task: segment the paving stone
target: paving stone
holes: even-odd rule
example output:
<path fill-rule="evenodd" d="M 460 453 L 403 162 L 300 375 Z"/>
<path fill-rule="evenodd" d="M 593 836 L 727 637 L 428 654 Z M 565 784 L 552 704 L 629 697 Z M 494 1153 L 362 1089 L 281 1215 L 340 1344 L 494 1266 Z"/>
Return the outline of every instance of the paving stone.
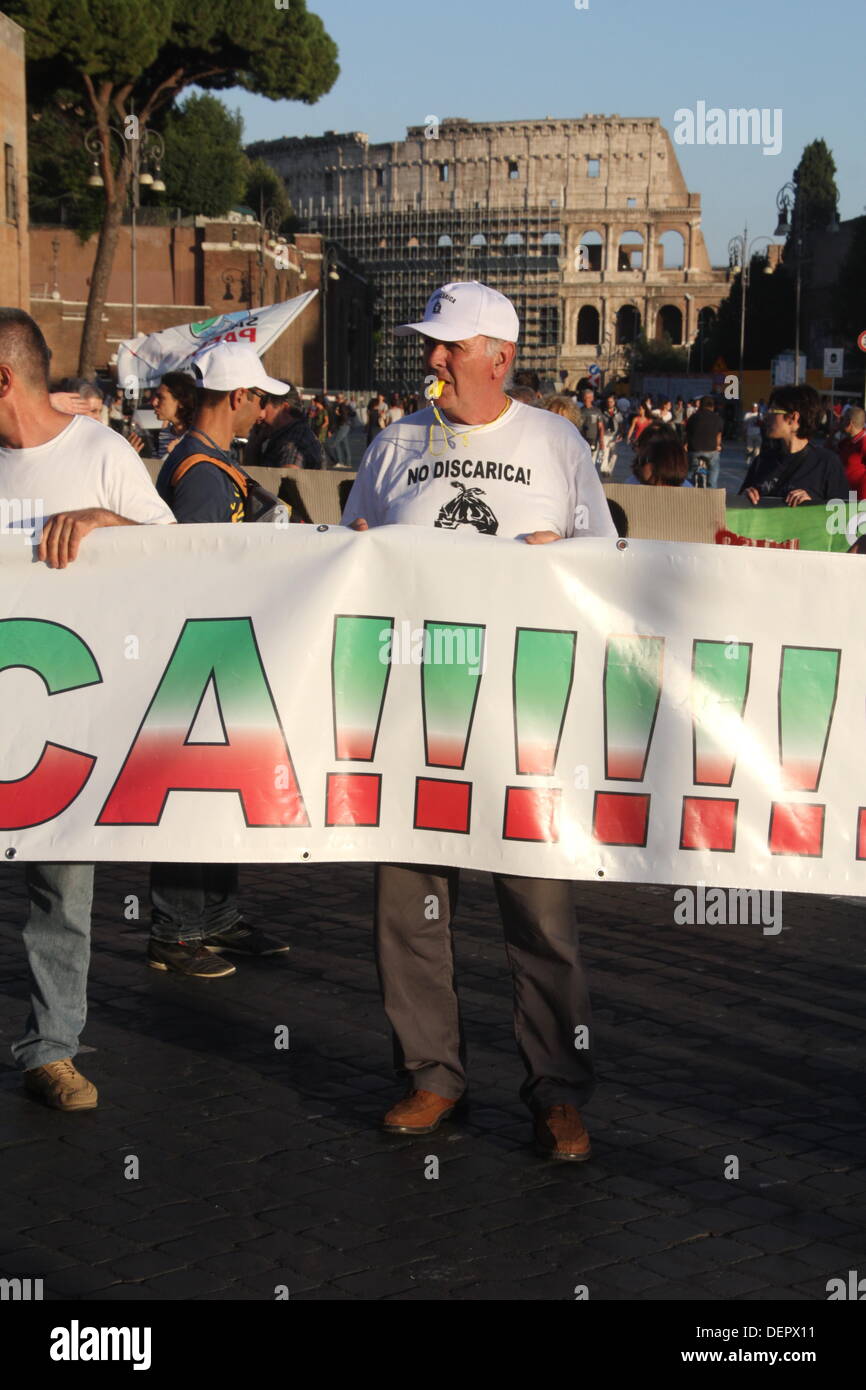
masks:
<path fill-rule="evenodd" d="M 218 994 L 157 977 L 143 967 L 145 935 L 117 919 L 125 891 L 146 891 L 146 865 L 99 868 L 88 1043 L 100 1049 L 87 1063 L 101 1089 L 101 1109 L 85 1119 L 52 1114 L 22 1098 L 16 1073 L 0 1068 L 0 1230 L 0 1275 L 44 1278 L 66 1300 L 271 1301 L 277 1283 L 306 1301 L 572 1301 L 575 1284 L 588 1283 L 591 1300 L 823 1301 L 826 1278 L 862 1264 L 866 1142 L 862 1089 L 866 1044 L 849 966 L 862 953 L 860 913 L 815 895 L 786 895 L 786 936 L 775 954 L 779 1000 L 766 988 L 766 944 L 707 927 L 690 936 L 672 923 L 672 889 L 580 882 L 576 888 L 599 1039 L 599 1088 L 586 1112 L 596 1152 L 588 1165 L 556 1165 L 538 1159 L 518 1091 L 520 1067 L 511 1030 L 511 987 L 492 887 L 486 875 L 463 873 L 456 951 L 470 1042 L 472 1096 L 462 1121 L 416 1142 L 379 1134 L 379 1115 L 401 1089 L 390 1074 L 390 1046 L 369 944 L 370 866 L 243 866 L 244 907 L 291 937 L 293 949 L 285 969 L 250 962 Z M 19 893 L 0 908 L 0 1017 L 24 1017 Z M 276 1058 L 262 1031 L 272 1018 L 292 1028 L 292 1055 Z M 724 1181 L 721 1160 L 730 1151 L 744 1162 L 740 1181 Z M 123 1158 L 134 1151 L 143 1161 L 139 1182 L 123 1179 Z M 439 1181 L 422 1177 L 427 1153 L 440 1157 Z M 815 1005 L 840 1017 L 816 1018 Z"/>

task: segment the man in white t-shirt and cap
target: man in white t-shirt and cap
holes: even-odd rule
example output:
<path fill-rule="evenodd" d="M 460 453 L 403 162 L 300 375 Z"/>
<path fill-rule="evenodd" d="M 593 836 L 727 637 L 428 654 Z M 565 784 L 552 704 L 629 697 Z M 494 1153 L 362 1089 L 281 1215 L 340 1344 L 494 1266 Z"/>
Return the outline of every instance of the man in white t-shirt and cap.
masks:
<path fill-rule="evenodd" d="M 431 525 L 445 530 L 472 526 L 477 532 L 541 544 L 576 536 L 617 537 L 587 443 L 567 418 L 528 406 L 505 395 L 520 332 L 514 305 L 498 291 L 477 282 L 445 284 L 430 297 L 422 321 L 397 328 L 399 334 L 417 333 L 424 339 L 424 364 L 430 380 L 427 407 L 384 429 L 366 449 L 342 521 L 360 531 L 383 524 Z M 376 877 L 375 945 L 386 1013 L 393 1028 L 398 1069 L 409 1079 L 409 1092 L 383 1119 L 386 1132 L 415 1135 L 432 1133 L 452 1112 L 465 1091 L 464 1044 L 453 972 L 451 917 L 456 904 L 459 871 L 448 866 L 378 865 Z M 579 953 L 571 882 L 498 874 L 493 875 L 514 979 L 515 1033 L 527 1076 L 520 1093 L 534 1114 L 537 1146 L 551 1158 L 579 1161 L 590 1157 L 590 1143 L 579 1113 L 593 1089 L 592 1049 L 575 1049 L 576 1029 L 589 1023 L 589 1000 Z M 430 921 L 425 907 L 432 897 L 439 903 L 439 919 Z"/>
<path fill-rule="evenodd" d="M 22 310 L 0 307 L 0 493 L 12 515 L 29 514 L 35 499 L 46 519 L 39 542 L 38 559 L 60 570 L 76 559 L 81 541 L 93 530 L 101 527 L 173 523 L 172 513 L 159 498 L 138 455 L 119 434 L 86 415 L 62 413 L 53 407 L 48 392 L 49 349 L 37 324 Z M 54 1108 L 66 1111 L 92 1109 L 97 1105 L 97 1090 L 73 1065 L 85 1019 L 94 867 L 91 863 L 30 863 L 23 867 L 30 908 L 23 934 L 30 975 L 31 1008 L 23 1036 L 12 1045 L 13 1056 L 23 1071 L 26 1088 Z M 37 517 L 33 538 L 37 540 L 41 519 Z"/>

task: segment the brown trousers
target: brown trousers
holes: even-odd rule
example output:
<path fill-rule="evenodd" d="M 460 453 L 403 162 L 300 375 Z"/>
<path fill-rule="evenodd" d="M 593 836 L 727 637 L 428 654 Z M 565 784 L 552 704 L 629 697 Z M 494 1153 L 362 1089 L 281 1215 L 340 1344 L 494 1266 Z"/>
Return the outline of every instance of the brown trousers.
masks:
<path fill-rule="evenodd" d="M 466 1086 L 464 1036 L 456 990 L 451 924 L 457 908 L 459 869 L 411 865 L 380 865 L 376 870 L 375 949 L 385 1011 L 393 1029 L 395 1067 L 417 1089 L 425 1089 L 450 1098 L 460 1098 Z M 571 882 L 493 874 L 503 924 L 506 948 L 513 979 L 514 1024 L 518 1050 L 527 1073 L 520 1097 L 534 1110 L 559 1104 L 583 1105 L 592 1093 L 594 1080 L 589 998 L 580 956 Z M 588 1037 L 575 1033 L 584 1026 Z"/>

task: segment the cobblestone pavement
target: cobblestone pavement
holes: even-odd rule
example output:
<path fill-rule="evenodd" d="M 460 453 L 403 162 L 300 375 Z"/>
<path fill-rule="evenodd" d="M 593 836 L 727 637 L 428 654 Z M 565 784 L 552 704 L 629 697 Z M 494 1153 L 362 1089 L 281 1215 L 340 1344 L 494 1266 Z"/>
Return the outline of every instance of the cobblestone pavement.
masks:
<path fill-rule="evenodd" d="M 827 1280 L 864 1266 L 866 1126 L 864 1122 L 864 903 L 786 894 L 782 934 L 765 936 L 759 926 L 675 926 L 671 888 L 578 884 L 578 916 L 593 993 L 600 1086 L 586 1114 L 595 1154 L 586 1165 L 554 1164 L 536 1157 L 518 1092 L 520 1069 L 511 1032 L 510 987 L 490 880 L 466 874 L 457 935 L 458 967 L 469 1041 L 471 1100 L 466 1116 L 420 1141 L 377 1133 L 377 1119 L 396 1092 L 369 938 L 369 866 L 253 867 L 243 870 L 244 900 L 259 921 L 292 942 L 289 955 L 239 964 L 232 978 L 200 983 L 145 968 L 146 925 L 124 919 L 124 901 L 135 893 L 146 907 L 146 868 L 122 864 L 98 868 L 90 1015 L 81 1066 L 100 1088 L 100 1109 L 72 1117 L 48 1111 L 26 1097 L 10 1064 L 0 1074 L 0 1276 L 43 1278 L 45 1298 L 263 1300 L 285 1285 L 292 1299 L 572 1299 L 583 1284 L 592 1300 L 825 1300 Z M 25 982 L 19 933 L 24 890 L 8 870 L 0 949 L 4 1058 L 24 1019 Z M 288 1051 L 273 1046 L 280 1024 L 291 1030 Z M 439 1159 L 439 1179 L 424 1177 L 429 1155 Z M 124 1177 L 131 1154 L 139 1159 L 139 1178 Z"/>

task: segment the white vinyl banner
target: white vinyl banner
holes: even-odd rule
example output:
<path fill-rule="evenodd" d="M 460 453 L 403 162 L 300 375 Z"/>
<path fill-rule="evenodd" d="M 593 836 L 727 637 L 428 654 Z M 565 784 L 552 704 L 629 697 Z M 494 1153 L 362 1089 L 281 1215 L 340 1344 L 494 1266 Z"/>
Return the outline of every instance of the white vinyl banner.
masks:
<path fill-rule="evenodd" d="M 272 345 L 315 297 L 317 290 L 312 290 L 290 300 L 256 309 L 239 310 L 194 323 L 176 326 L 121 342 L 118 348 L 117 375 L 119 384 L 131 392 L 156 385 L 165 372 L 188 368 L 195 353 L 220 341 L 245 343 L 253 347 L 260 356 Z"/>
<path fill-rule="evenodd" d="M 866 894 L 866 785 L 863 724 L 866 658 L 850 599 L 863 563 L 859 557 L 582 538 L 537 546 L 497 538 L 400 526 L 355 533 L 335 526 L 197 526 L 109 529 L 89 534 L 69 568 L 50 572 L 18 538 L 0 537 L 0 701 L 0 850 L 9 859 L 255 862 L 390 861 L 466 866 L 525 875 Z"/>

